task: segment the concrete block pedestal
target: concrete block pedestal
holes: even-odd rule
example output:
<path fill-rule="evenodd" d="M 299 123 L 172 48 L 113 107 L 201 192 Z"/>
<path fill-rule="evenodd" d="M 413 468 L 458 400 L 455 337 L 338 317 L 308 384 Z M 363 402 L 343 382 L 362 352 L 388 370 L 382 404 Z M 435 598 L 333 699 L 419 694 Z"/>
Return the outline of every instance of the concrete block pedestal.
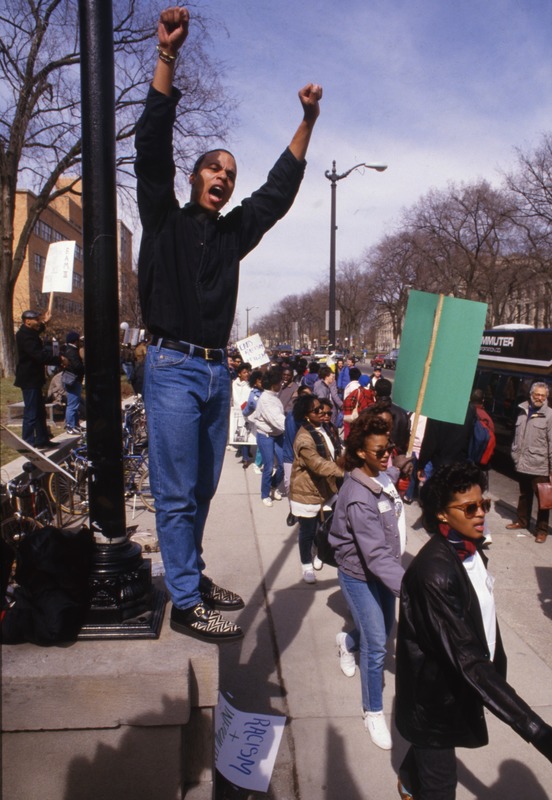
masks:
<path fill-rule="evenodd" d="M 136 800 L 207 800 L 213 796 L 214 778 L 213 749 L 213 713 L 219 694 L 219 648 L 170 631 L 167 614 L 158 640 L 80 641 L 67 646 L 43 648 L 29 644 L 2 646 L 2 739 L 3 797 L 17 800 L 116 800 L 126 797 Z"/>

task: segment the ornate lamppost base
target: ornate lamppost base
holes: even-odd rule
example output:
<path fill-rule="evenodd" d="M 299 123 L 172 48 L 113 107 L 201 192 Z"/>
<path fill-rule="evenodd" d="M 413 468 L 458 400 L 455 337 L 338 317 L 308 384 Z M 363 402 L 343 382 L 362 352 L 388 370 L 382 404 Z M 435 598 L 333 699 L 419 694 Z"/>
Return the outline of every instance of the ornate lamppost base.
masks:
<path fill-rule="evenodd" d="M 91 579 L 92 598 L 89 614 L 79 634 L 79 640 L 87 639 L 158 638 L 164 614 L 166 596 L 164 592 L 153 587 L 151 576 L 151 560 L 142 558 L 140 545 L 128 541 L 97 545 L 96 557 Z"/>

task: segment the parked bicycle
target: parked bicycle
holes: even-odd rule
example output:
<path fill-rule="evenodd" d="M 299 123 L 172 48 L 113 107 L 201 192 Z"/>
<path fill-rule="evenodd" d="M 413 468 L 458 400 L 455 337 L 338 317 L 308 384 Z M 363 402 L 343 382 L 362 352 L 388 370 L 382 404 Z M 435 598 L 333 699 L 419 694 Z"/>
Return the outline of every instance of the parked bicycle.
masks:
<path fill-rule="evenodd" d="M 133 454 L 147 449 L 147 431 L 145 407 L 141 395 L 137 395 L 132 403 L 125 407 L 123 413 L 123 447 L 125 453 Z"/>
<path fill-rule="evenodd" d="M 32 475 L 35 468 L 32 463 L 26 462 L 23 466 L 23 474 L 17 478 L 9 481 L 4 485 L 5 501 L 9 507 L 8 512 L 1 524 L 1 534 L 9 544 L 16 544 L 29 534 L 38 529 L 55 522 L 56 514 L 48 493 L 44 488 L 39 477 Z"/>
<path fill-rule="evenodd" d="M 89 463 L 86 445 L 80 444 L 71 451 L 65 460 L 61 462 L 60 466 L 74 477 L 74 482 L 62 474 L 52 474 L 49 479 L 48 486 L 49 493 L 54 500 L 59 503 L 62 510 L 66 515 L 78 517 L 87 514 L 89 509 L 88 479 L 89 469 Z M 123 457 L 124 490 L 126 499 L 132 502 L 134 512 L 139 499 L 149 511 L 154 511 L 154 500 L 150 490 L 147 454 L 143 452 L 134 453 L 126 452 Z"/>

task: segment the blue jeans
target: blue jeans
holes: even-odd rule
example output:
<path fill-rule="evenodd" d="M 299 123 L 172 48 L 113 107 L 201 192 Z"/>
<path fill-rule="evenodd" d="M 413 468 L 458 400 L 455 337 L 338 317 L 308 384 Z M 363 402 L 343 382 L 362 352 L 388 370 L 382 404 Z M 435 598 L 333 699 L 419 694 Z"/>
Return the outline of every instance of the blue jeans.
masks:
<path fill-rule="evenodd" d="M 67 401 L 65 420 L 66 427 L 74 428 L 79 426 L 79 409 L 82 390 L 82 384 L 80 381 L 76 381 L 71 387 L 65 387 L 66 391 Z"/>
<path fill-rule="evenodd" d="M 32 446 L 42 446 L 49 443 L 49 436 L 46 421 L 46 412 L 44 398 L 41 388 L 32 388 L 30 389 L 22 389 L 24 405 L 24 410 L 22 428 L 22 437 L 26 442 Z"/>
<path fill-rule="evenodd" d="M 264 499 L 270 496 L 270 492 L 271 488 L 277 488 L 281 483 L 283 479 L 283 434 L 276 436 L 269 436 L 258 431 L 256 437 L 258 448 L 260 451 L 264 467 L 261 482 L 261 498 Z M 276 461 L 276 471 L 272 476 L 272 468 Z"/>
<path fill-rule="evenodd" d="M 216 362 L 156 346 L 149 346 L 146 360 L 144 386 L 144 396 L 148 428 L 150 484 L 155 501 L 157 531 L 165 572 L 165 583 L 175 606 L 182 609 L 190 608 L 200 602 L 199 581 L 205 565 L 202 556 L 202 538 L 209 507 L 219 482 L 227 440 L 231 388 L 227 362 Z"/>
<path fill-rule="evenodd" d="M 355 642 L 359 642 L 360 655 L 359 666 L 361 681 L 363 710 L 374 712 L 381 711 L 383 707 L 382 693 L 384 660 L 386 653 L 386 642 L 393 626 L 395 614 L 395 595 L 379 581 L 364 581 L 353 578 L 339 569 L 338 578 L 340 586 L 354 621 L 356 628 L 350 635 Z"/>

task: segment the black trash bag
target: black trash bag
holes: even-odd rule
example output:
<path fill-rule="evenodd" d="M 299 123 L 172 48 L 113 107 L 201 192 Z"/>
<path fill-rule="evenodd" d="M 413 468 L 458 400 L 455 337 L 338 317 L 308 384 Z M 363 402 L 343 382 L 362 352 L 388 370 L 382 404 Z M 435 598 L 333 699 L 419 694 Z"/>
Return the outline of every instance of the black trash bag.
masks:
<path fill-rule="evenodd" d="M 92 532 L 86 528 L 76 533 L 64 531 L 52 526 L 47 526 L 26 536 L 17 546 L 16 586 L 13 596 L 14 603 L 6 610 L 2 622 L 2 643 L 9 644 L 28 642 L 45 646 L 76 640 L 90 606 L 90 578 L 94 554 L 94 540 Z"/>

